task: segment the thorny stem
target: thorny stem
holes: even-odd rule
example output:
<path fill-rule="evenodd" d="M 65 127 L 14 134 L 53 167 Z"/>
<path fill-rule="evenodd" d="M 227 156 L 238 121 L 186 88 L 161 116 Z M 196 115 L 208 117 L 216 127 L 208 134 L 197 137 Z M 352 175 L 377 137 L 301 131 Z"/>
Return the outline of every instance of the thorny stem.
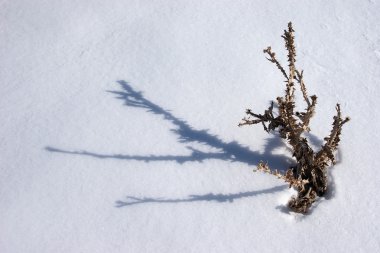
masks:
<path fill-rule="evenodd" d="M 297 81 L 300 85 L 304 100 L 305 100 L 309 108 L 311 105 L 308 95 L 307 94 L 307 93 L 305 85 L 303 78 L 303 69 L 300 73 L 298 70 L 295 70 L 296 74 L 297 74 L 296 79 Z"/>
<path fill-rule="evenodd" d="M 273 53 L 270 46 L 267 47 L 267 48 L 263 50 L 263 52 L 268 54 L 270 58 L 267 58 L 267 60 L 271 61 L 269 62 L 275 63 L 275 64 L 277 67 L 281 72 L 287 81 L 289 79 L 286 72 L 277 59 L 276 59 L 274 51 Z"/>

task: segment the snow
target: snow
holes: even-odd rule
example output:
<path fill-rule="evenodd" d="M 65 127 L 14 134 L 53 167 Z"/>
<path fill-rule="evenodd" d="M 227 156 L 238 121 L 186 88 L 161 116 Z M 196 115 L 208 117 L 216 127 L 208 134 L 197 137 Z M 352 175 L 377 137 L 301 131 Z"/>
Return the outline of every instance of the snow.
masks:
<path fill-rule="evenodd" d="M 227 1 L 147 1 L 97 0 L 87 1 L 1 0 L 0 5 L 0 76 L 1 80 L 0 125 L 0 252 L 236 252 L 380 252 L 379 221 L 378 217 L 380 180 L 377 163 L 380 115 L 376 109 L 380 90 L 380 26 L 378 20 L 380 1 L 253 1 L 249 0 Z M 283 94 L 284 86 L 281 74 L 265 58 L 261 50 L 270 45 L 283 63 L 286 58 L 281 34 L 290 20 L 296 29 L 297 64 L 305 70 L 305 78 L 309 93 L 318 95 L 317 113 L 312 121 L 310 138 L 317 148 L 330 130 L 336 102 L 341 103 L 343 115 L 349 115 L 352 120 L 344 126 L 338 157 L 339 163 L 330 170 L 330 194 L 318 201 L 308 215 L 293 214 L 286 209 L 286 202 L 294 192 L 286 184 L 272 176 L 252 171 L 261 159 L 273 167 L 284 168 L 293 162 L 288 149 L 277 136 L 266 134 L 260 126 L 237 128 L 246 108 L 263 113 L 271 99 Z"/>

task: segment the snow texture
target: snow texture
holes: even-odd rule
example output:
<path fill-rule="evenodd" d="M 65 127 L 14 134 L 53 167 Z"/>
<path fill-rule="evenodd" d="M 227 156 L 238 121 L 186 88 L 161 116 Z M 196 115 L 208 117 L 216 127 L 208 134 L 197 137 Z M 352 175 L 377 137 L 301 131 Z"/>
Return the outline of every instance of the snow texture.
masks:
<path fill-rule="evenodd" d="M 204 0 L 200 1 L 96 0 L 49 0 L 0 0 L 0 73 L 1 89 L 0 112 L 0 253 L 47 252 L 137 252 L 380 252 L 379 189 L 380 178 L 377 167 L 380 118 L 377 102 L 380 95 L 380 1 L 306 1 Z M 338 164 L 331 169 L 329 195 L 317 201 L 309 216 L 290 213 L 285 204 L 293 192 L 281 181 L 272 176 L 252 171 L 260 160 L 267 161 L 272 168 L 284 169 L 294 162 L 286 145 L 276 136 L 265 133 L 260 126 L 237 128 L 246 108 L 263 113 L 271 100 L 284 93 L 282 74 L 266 60 L 261 50 L 271 45 L 281 61 L 286 63 L 286 54 L 281 36 L 289 21 L 293 22 L 296 33 L 297 65 L 305 70 L 305 79 L 309 94 L 316 94 L 319 98 L 309 137 L 317 149 L 330 130 L 336 102 L 341 103 L 343 116 L 350 116 L 352 120 L 344 126 L 338 157 Z"/>

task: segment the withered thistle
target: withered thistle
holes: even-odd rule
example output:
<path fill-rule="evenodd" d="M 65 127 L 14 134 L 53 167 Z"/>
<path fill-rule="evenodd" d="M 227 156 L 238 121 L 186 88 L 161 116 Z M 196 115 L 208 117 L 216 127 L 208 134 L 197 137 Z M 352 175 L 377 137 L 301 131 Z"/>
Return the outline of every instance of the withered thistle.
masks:
<path fill-rule="evenodd" d="M 297 165 L 287 169 L 285 173 L 270 169 L 267 163 L 260 162 L 258 166 L 257 170 L 274 175 L 282 179 L 297 191 L 297 195 L 292 197 L 288 203 L 289 208 L 293 211 L 301 213 L 306 213 L 318 196 L 323 196 L 327 190 L 327 171 L 328 167 L 335 164 L 334 150 L 336 151 L 339 143 L 342 126 L 349 121 L 349 118 L 342 119 L 340 105 L 336 105 L 337 114 L 333 119 L 333 127 L 329 136 L 324 138 L 325 142 L 321 149 L 317 152 L 313 151 L 303 133 L 310 131 L 310 120 L 314 114 L 317 99 L 316 95 L 308 96 L 303 76 L 303 70 L 299 71 L 295 65 L 296 59 L 296 51 L 294 39 L 294 32 L 291 21 L 281 37 L 285 40 L 285 46 L 288 53 L 287 57 L 288 65 L 288 71 L 287 73 L 277 59 L 275 54 L 270 47 L 264 49 L 264 53 L 268 56 L 268 60 L 275 64 L 285 78 L 286 88 L 284 97 L 277 97 L 276 102 L 272 101 L 271 106 L 262 114 L 257 114 L 248 109 L 245 111 L 249 118 L 243 118 L 239 126 L 249 125 L 261 123 L 267 132 L 278 130 L 282 139 L 286 139 L 292 149 Z M 295 83 L 298 83 L 307 107 L 304 112 L 298 112 L 295 108 Z M 274 116 L 273 111 L 275 102 L 278 106 L 278 116 Z"/>

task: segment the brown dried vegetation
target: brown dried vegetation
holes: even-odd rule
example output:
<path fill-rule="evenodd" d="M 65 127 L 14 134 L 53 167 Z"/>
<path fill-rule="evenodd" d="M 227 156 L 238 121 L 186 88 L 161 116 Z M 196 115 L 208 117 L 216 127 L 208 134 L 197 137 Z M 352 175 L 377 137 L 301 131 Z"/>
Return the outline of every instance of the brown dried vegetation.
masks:
<path fill-rule="evenodd" d="M 324 138 L 325 142 L 320 151 L 314 152 L 309 145 L 307 140 L 302 134 L 310 131 L 309 125 L 311 119 L 314 114 L 317 98 L 315 95 L 309 97 L 306 88 L 303 77 L 303 71 L 299 71 L 295 66 L 296 58 L 296 52 L 294 40 L 294 32 L 291 21 L 282 37 L 285 41 L 285 46 L 288 52 L 287 59 L 289 68 L 287 73 L 278 60 L 275 55 L 270 46 L 263 51 L 267 56 L 269 61 L 275 64 L 285 78 L 286 85 L 285 96 L 277 98 L 278 112 L 276 117 L 273 113 L 274 103 L 272 100 L 271 106 L 262 114 L 255 114 L 249 109 L 245 110 L 249 118 L 243 118 L 239 126 L 249 125 L 261 123 L 267 132 L 278 129 L 280 136 L 288 142 L 292 149 L 297 165 L 287 169 L 285 173 L 270 169 L 267 163 L 260 162 L 258 166 L 257 170 L 274 175 L 288 183 L 289 187 L 293 187 L 298 193 L 290 199 L 288 206 L 293 211 L 302 213 L 306 213 L 318 196 L 323 196 L 327 190 L 327 172 L 328 166 L 335 164 L 334 152 L 337 148 L 339 143 L 342 126 L 349 121 L 349 118 L 342 119 L 340 105 L 336 105 L 337 114 L 333 119 L 333 127 L 329 136 Z M 304 112 L 298 112 L 295 108 L 295 83 L 298 83 L 307 107 Z"/>

